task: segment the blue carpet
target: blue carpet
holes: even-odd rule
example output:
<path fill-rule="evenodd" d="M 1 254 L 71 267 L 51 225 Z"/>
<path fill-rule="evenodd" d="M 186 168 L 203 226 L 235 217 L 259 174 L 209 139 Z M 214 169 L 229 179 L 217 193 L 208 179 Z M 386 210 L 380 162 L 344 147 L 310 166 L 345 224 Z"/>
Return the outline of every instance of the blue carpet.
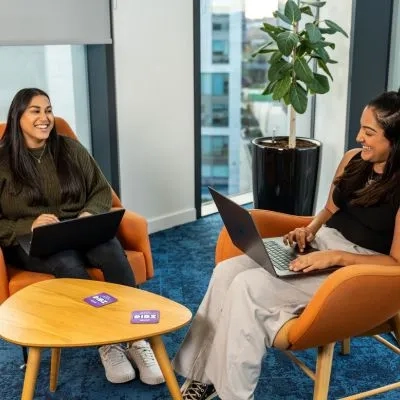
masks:
<path fill-rule="evenodd" d="M 194 312 L 197 308 L 207 287 L 214 264 L 213 260 L 216 240 L 222 224 L 219 215 L 213 215 L 194 222 L 151 235 L 151 240 L 156 276 L 141 288 L 166 296 L 185 305 Z M 171 398 L 165 385 L 150 387 L 143 384 L 137 379 L 126 384 L 114 385 L 107 382 L 96 349 L 91 348 L 83 349 L 66 349 L 62 351 L 58 391 L 54 394 L 48 393 L 49 362 L 50 352 L 44 350 L 40 372 L 37 383 L 35 400 L 161 400 Z M 380 344 L 369 338 L 352 339 L 351 354 L 347 356 L 335 355 L 332 374 L 329 399 L 334 399 L 374 387 L 390 383 L 400 379 L 399 357 Z M 270 350 L 264 362 L 261 378 L 255 394 L 256 400 L 288 400 L 311 399 L 313 387 L 311 380 L 283 354 L 276 350 Z M 17 346 L 0 341 L 0 373 L 1 379 L 0 400 L 16 400 L 20 398 L 24 374 L 19 369 L 22 359 L 21 349 Z M 170 357 L 174 355 L 187 329 L 187 328 L 164 336 L 164 342 Z M 301 358 L 313 367 L 315 358 L 315 351 L 301 352 Z M 373 397 L 379 399 L 396 400 L 400 399 L 400 390 Z M 178 377 L 180 384 L 183 378 Z M 338 353 L 338 345 L 334 352 Z"/>

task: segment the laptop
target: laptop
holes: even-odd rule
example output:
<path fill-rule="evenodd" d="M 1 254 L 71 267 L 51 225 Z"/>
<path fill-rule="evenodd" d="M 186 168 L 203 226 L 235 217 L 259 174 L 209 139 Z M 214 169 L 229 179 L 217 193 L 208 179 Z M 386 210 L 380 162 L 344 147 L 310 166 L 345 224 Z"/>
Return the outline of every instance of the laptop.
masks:
<path fill-rule="evenodd" d="M 125 212 L 124 208 L 103 213 L 80 218 L 69 219 L 47 225 L 40 226 L 34 229 L 31 233 L 17 237 L 18 242 L 28 255 L 38 257 L 45 257 L 61 251 L 73 249 L 77 250 L 82 249 L 88 249 L 112 239 L 116 235 L 120 222 Z"/>
<path fill-rule="evenodd" d="M 210 192 L 230 237 L 235 246 L 274 276 L 281 278 L 289 278 L 324 273 L 335 270 L 340 267 L 332 267 L 321 270 L 316 270 L 305 273 L 301 271 L 290 271 L 289 266 L 290 262 L 300 254 L 304 254 L 311 251 L 317 251 L 311 247 L 304 252 L 300 253 L 294 248 L 284 245 L 282 237 L 262 239 L 260 235 L 249 211 L 234 202 L 211 187 L 208 188 Z"/>

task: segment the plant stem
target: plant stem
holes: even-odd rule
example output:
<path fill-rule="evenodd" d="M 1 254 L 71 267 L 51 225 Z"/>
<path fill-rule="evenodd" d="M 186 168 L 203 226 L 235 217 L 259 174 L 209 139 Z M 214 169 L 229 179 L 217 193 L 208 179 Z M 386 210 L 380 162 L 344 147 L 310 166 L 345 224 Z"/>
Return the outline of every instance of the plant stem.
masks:
<path fill-rule="evenodd" d="M 295 148 L 296 146 L 296 113 L 292 105 L 290 105 L 289 108 L 290 119 L 289 132 L 288 147 L 291 148 Z M 292 53 L 292 62 L 294 66 L 294 64 L 296 60 L 296 47 L 294 47 Z M 296 78 L 295 73 L 293 67 L 292 78 L 292 85 L 296 86 Z M 293 26 L 293 30 L 297 35 L 298 31 L 298 22 L 295 22 Z"/>
<path fill-rule="evenodd" d="M 289 116 L 290 120 L 289 131 L 289 138 L 288 147 L 291 148 L 295 148 L 296 146 L 296 113 L 292 105 L 290 105 L 289 108 Z"/>

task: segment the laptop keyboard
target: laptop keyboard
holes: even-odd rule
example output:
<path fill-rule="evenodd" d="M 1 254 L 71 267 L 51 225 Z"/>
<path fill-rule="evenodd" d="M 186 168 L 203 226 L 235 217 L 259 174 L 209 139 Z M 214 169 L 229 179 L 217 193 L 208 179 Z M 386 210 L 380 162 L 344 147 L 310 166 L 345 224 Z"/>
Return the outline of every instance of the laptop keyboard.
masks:
<path fill-rule="evenodd" d="M 264 244 L 270 257 L 272 263 L 275 268 L 279 270 L 289 270 L 289 264 L 292 260 L 296 258 L 296 254 L 288 248 L 287 249 L 283 247 L 274 241 L 266 240 Z"/>

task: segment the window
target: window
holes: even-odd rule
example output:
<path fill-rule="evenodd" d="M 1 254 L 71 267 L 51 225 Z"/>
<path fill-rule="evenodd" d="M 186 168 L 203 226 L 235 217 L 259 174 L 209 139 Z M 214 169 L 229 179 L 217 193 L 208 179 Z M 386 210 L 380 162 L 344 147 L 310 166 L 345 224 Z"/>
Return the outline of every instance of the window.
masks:
<path fill-rule="evenodd" d="M 208 192 L 204 189 L 206 184 L 211 182 L 220 186 L 223 192 L 231 196 L 243 195 L 251 201 L 252 187 L 252 139 L 262 136 L 283 136 L 288 134 L 287 109 L 285 105 L 261 94 L 265 87 L 268 68 L 268 54 L 254 58 L 250 55 L 263 44 L 268 37 L 260 28 L 263 22 L 276 25 L 277 21 L 272 13 L 279 8 L 282 13 L 283 0 L 262 1 L 258 0 L 244 0 L 239 2 L 235 0 L 201 0 L 200 31 L 201 97 L 202 175 L 202 195 L 203 203 L 209 200 Z M 305 114 L 297 119 L 297 127 L 302 136 L 309 136 L 310 116 Z M 218 153 L 223 139 L 225 152 L 223 157 Z M 216 146 L 215 152 L 210 151 L 209 146 Z"/>
<path fill-rule="evenodd" d="M 215 32 L 224 32 L 229 33 L 230 23 L 230 15 L 228 14 L 213 13 L 212 16 L 212 31 Z"/>
<path fill-rule="evenodd" d="M 212 135 L 208 136 L 202 136 L 202 200 L 207 201 L 211 200 L 208 190 L 208 186 L 211 186 L 220 190 L 225 193 L 228 193 L 229 181 L 229 137 L 224 135 Z"/>
<path fill-rule="evenodd" d="M 212 104 L 212 126 L 219 127 L 226 127 L 230 124 L 229 123 L 228 104 L 224 104 L 216 103 L 217 104 Z"/>
<path fill-rule="evenodd" d="M 213 40 L 212 43 L 212 62 L 215 64 L 221 63 L 219 64 L 228 63 L 229 61 L 229 45 L 227 40 Z"/>

